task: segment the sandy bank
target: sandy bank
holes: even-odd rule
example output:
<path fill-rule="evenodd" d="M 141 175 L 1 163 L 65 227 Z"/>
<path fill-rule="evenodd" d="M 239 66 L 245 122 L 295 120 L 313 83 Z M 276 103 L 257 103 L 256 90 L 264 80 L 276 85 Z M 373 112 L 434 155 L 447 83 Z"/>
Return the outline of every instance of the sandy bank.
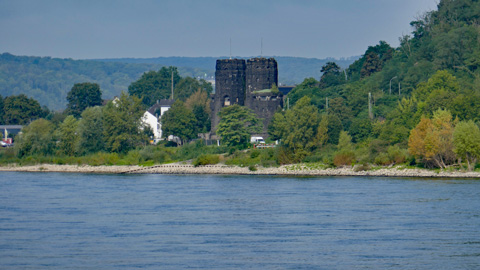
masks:
<path fill-rule="evenodd" d="M 243 167 L 220 165 L 213 165 L 196 167 L 186 164 L 174 164 L 158 165 L 149 167 L 133 166 L 93 166 L 61 165 L 41 164 L 43 165 L 25 166 L 8 166 L 0 167 L 0 171 L 44 172 L 61 172 L 84 173 L 132 174 L 221 174 L 244 175 L 281 175 L 304 176 L 377 176 L 400 177 L 430 177 L 465 178 L 480 178 L 480 172 L 456 172 L 444 171 L 438 172 L 430 170 L 420 169 L 385 168 L 365 171 L 355 171 L 352 167 L 338 168 L 329 168 L 325 169 L 308 167 L 308 165 L 287 165 L 276 168 L 259 168 L 255 171 L 251 171 L 247 168 Z"/>

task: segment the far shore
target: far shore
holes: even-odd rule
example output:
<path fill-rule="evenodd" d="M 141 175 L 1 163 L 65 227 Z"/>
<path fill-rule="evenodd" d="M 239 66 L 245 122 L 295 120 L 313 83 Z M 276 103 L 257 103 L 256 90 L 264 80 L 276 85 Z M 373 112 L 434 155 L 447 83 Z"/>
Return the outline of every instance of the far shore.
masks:
<path fill-rule="evenodd" d="M 401 167 L 384 167 L 367 170 L 357 170 L 350 166 L 339 168 L 319 168 L 306 164 L 284 165 L 285 166 L 267 168 L 259 167 L 254 170 L 244 167 L 221 165 L 194 166 L 186 163 L 176 163 L 172 164 L 168 164 L 143 167 L 141 166 L 99 166 L 77 165 L 65 165 L 43 164 L 28 166 L 20 166 L 14 165 L 4 166 L 0 166 L 0 171 L 33 172 L 57 172 L 80 173 L 128 174 L 202 174 L 243 175 L 274 175 L 297 176 L 356 176 L 409 177 L 446 178 L 480 178 L 480 172 L 444 171 L 438 171 L 423 169 L 412 169 Z"/>

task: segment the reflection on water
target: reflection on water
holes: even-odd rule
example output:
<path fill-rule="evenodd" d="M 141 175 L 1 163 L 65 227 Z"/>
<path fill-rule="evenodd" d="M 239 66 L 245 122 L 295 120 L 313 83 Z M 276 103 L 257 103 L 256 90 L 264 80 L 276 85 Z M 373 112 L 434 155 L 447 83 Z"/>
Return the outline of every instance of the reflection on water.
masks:
<path fill-rule="evenodd" d="M 308 178 L 255 176 L 203 176 L 143 175 L 132 176 L 47 173 L 0 173 L 0 269 L 287 269 L 479 269 L 480 262 L 480 181 L 455 179 L 444 180 L 353 177 L 330 177 Z"/>

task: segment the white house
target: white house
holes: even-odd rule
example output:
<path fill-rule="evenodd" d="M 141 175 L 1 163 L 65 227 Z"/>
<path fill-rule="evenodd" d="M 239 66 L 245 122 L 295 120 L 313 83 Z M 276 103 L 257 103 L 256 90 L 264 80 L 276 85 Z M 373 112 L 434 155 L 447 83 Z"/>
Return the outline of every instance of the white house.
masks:
<path fill-rule="evenodd" d="M 153 131 L 154 136 L 153 140 L 155 144 L 162 138 L 161 117 L 165 112 L 169 110 L 171 106 L 175 101 L 171 99 L 164 99 L 156 101 L 158 102 L 151 107 L 144 113 L 143 120 L 145 124 L 150 126 Z"/>

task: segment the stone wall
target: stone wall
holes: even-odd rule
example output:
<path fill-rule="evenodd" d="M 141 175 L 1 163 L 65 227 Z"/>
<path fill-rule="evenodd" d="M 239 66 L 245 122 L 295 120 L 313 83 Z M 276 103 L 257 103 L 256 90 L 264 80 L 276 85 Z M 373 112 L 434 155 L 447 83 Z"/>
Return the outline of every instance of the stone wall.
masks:
<path fill-rule="evenodd" d="M 272 119 L 275 112 L 279 109 L 283 108 L 283 98 L 281 94 L 277 95 L 274 95 L 270 93 L 263 93 L 256 95 L 249 95 L 247 98 L 249 106 L 248 107 L 253 110 L 257 117 L 262 119 L 263 128 L 261 134 L 257 134 L 265 138 L 268 137 L 268 126 Z"/>

